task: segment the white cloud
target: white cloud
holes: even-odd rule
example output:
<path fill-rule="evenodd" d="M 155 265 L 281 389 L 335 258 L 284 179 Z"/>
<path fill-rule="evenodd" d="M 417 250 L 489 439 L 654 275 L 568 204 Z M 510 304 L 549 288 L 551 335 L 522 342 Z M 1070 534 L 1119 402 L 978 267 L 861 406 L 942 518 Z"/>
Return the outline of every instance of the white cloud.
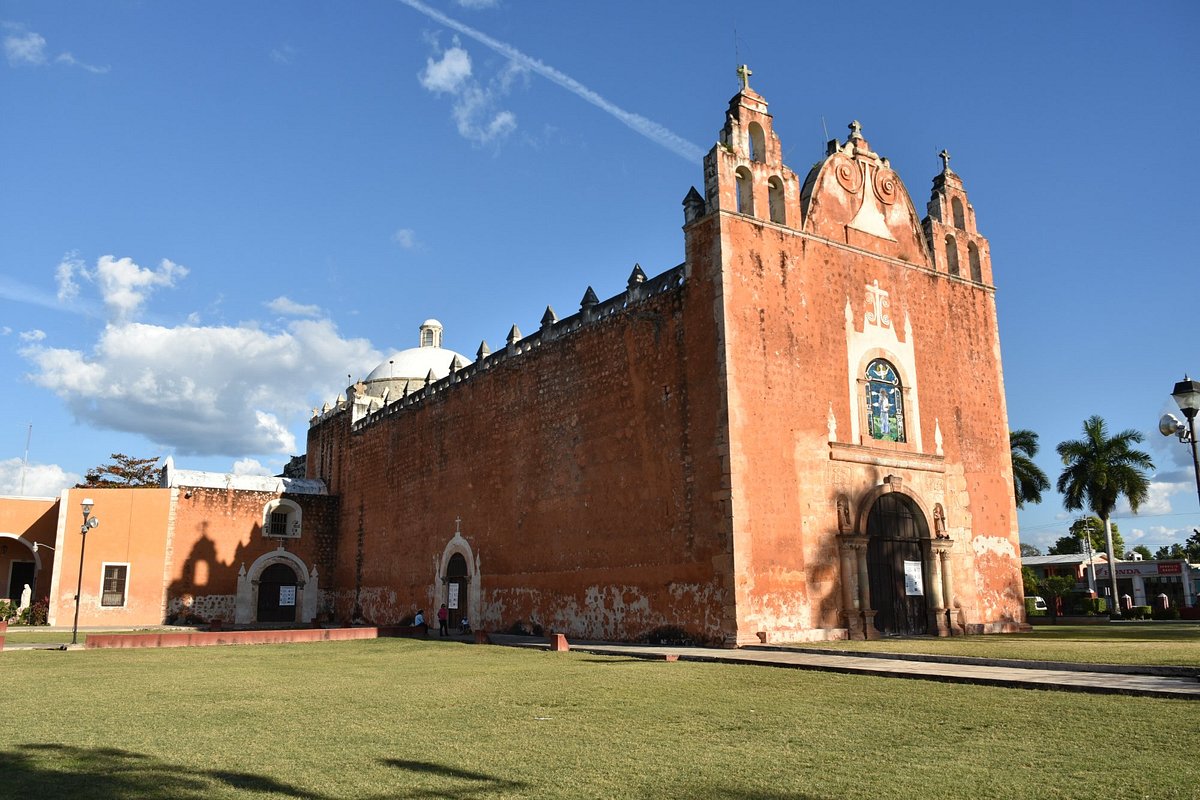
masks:
<path fill-rule="evenodd" d="M 105 74 L 111 70 L 107 65 L 102 67 L 89 64 L 78 60 L 70 52 L 63 52 L 55 58 L 56 63 L 64 63 L 72 66 L 76 66 L 94 74 Z"/>
<path fill-rule="evenodd" d="M 321 310 L 319 306 L 315 305 L 306 305 L 295 302 L 285 296 L 281 296 L 265 304 L 270 309 L 278 314 L 286 316 L 315 317 L 320 316 Z"/>
<path fill-rule="evenodd" d="M 7 336 L 12 334 L 12 328 L 8 326 L 0 327 L 0 335 Z"/>
<path fill-rule="evenodd" d="M 161 326 L 138 323 L 109 323 L 90 353 L 35 344 L 20 350 L 34 369 L 29 379 L 59 396 L 78 420 L 100 428 L 142 434 L 158 446 L 185 455 L 286 455 L 297 452 L 296 440 L 287 427 L 307 420 L 311 407 L 333 398 L 344 386 L 346 372 L 361 374 L 374 367 L 382 357 L 365 339 L 343 339 L 331 321 L 323 320 L 294 320 L 281 330 L 271 331 L 249 325 L 238 327 Z"/>
<path fill-rule="evenodd" d="M 637 133 L 692 163 L 700 161 L 704 155 L 704 150 L 654 121 L 620 108 L 573 78 L 506 43 L 502 42 L 447 16 L 418 0 L 399 0 L 404 4 L 424 15 L 480 43 L 525 69 L 533 71 L 608 114 Z"/>
<path fill-rule="evenodd" d="M 426 68 L 419 75 L 420 84 L 428 90 L 437 93 L 445 92 L 454 93 L 458 91 L 464 82 L 470 78 L 472 71 L 469 53 L 457 45 L 457 39 L 455 45 L 445 51 L 439 61 L 435 61 L 432 57 L 427 59 Z"/>
<path fill-rule="evenodd" d="M 21 458 L 12 458 L 0 461 L 0 494 L 7 495 L 38 497 L 55 497 L 64 489 L 68 488 L 80 482 L 84 477 L 74 473 L 67 472 L 57 465 L 30 464 L 26 469 Z"/>
<path fill-rule="evenodd" d="M 164 258 L 156 270 L 140 267 L 129 258 L 116 258 L 112 256 L 101 256 L 94 270 L 80 270 L 80 274 L 100 287 L 100 294 L 112 320 L 119 322 L 131 319 L 155 288 L 175 286 L 175 281 L 188 275 L 188 268 Z M 62 275 L 63 264 L 59 264 L 59 298 L 63 296 L 64 286 L 70 284 L 74 293 L 79 292 L 69 275 L 65 285 Z"/>
<path fill-rule="evenodd" d="M 425 68 L 418 76 L 421 86 L 436 94 L 447 94 L 453 96 L 452 115 L 459 133 L 462 137 L 477 144 L 485 144 L 502 139 L 517 128 L 516 115 L 511 111 L 498 108 L 500 100 L 510 93 L 517 78 L 528 73 L 524 67 L 511 61 L 507 62 L 505 68 L 485 85 L 474 78 L 469 54 L 456 36 L 451 47 L 441 52 L 439 59 L 429 57 Z M 436 51 L 438 46 L 435 40 L 432 44 Z"/>
<path fill-rule="evenodd" d="M 405 249 L 413 249 L 416 245 L 415 232 L 411 229 L 403 228 L 395 231 L 392 237 L 393 241 Z"/>
<path fill-rule="evenodd" d="M 456 0 L 457 4 L 464 8 L 472 10 L 478 10 L 497 7 L 499 4 L 499 0 Z"/>
<path fill-rule="evenodd" d="M 18 335 L 21 341 L 31 343 L 41 341 L 47 337 L 43 330 L 36 329 L 22 332 Z"/>
<path fill-rule="evenodd" d="M 288 44 L 284 44 L 271 50 L 270 55 L 271 59 L 277 63 L 283 65 L 289 65 L 293 63 L 297 52 L 295 48 Z"/>
<path fill-rule="evenodd" d="M 1138 514 L 1150 516 L 1168 515 L 1172 513 L 1171 495 L 1194 488 L 1194 484 L 1190 482 L 1182 482 L 1155 480 L 1151 480 L 1148 487 L 1147 498 L 1139 505 Z M 1120 496 L 1115 510 L 1115 514 L 1122 517 L 1133 514 L 1126 496 Z"/>
<path fill-rule="evenodd" d="M 40 35 L 31 31 L 24 31 L 6 36 L 4 40 L 5 53 L 9 64 L 13 66 L 26 65 L 42 65 L 48 62 L 45 54 L 46 40 Z"/>
<path fill-rule="evenodd" d="M 67 304 L 79 296 L 79 284 L 75 282 L 75 274 L 83 274 L 83 262 L 77 255 L 65 255 L 54 271 L 54 282 L 58 284 L 58 302 Z"/>
<path fill-rule="evenodd" d="M 261 464 L 257 459 L 250 458 L 246 458 L 235 461 L 232 470 L 232 474 L 237 475 L 264 476 L 272 476 L 274 472 Z"/>
<path fill-rule="evenodd" d="M 3 27 L 12 32 L 5 36 L 3 43 L 6 57 L 10 66 L 43 66 L 50 63 L 47 53 L 47 43 L 44 37 L 37 33 L 26 29 L 22 25 L 14 23 L 5 23 Z M 78 67 L 96 74 L 108 73 L 109 67 L 97 66 L 81 61 L 69 52 L 63 52 L 54 57 L 53 62 Z"/>

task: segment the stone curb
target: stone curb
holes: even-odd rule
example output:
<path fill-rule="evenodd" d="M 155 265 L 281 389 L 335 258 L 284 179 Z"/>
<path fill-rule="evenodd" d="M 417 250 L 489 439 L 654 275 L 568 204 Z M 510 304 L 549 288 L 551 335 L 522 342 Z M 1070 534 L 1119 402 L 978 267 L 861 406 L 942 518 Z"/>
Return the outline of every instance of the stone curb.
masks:
<path fill-rule="evenodd" d="M 750 645 L 740 649 L 779 652 L 798 652 L 817 655 L 828 655 L 909 661 L 1009 668 L 1102 673 L 1200 679 L 1200 667 L 1189 667 L 1164 665 L 1110 664 L 1008 659 L 903 653 L 890 653 L 875 651 L 856 651 L 816 648 L 777 647 L 766 645 Z"/>

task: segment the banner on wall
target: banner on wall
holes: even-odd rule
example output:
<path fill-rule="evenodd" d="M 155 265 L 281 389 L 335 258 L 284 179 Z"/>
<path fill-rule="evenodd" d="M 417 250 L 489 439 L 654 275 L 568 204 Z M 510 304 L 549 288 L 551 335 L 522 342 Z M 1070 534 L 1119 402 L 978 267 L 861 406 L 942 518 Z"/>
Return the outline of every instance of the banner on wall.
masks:
<path fill-rule="evenodd" d="M 905 560 L 904 567 L 906 595 L 913 596 L 919 596 L 924 594 L 923 587 L 923 582 L 922 563 L 919 561 L 909 561 Z"/>
<path fill-rule="evenodd" d="M 450 610 L 457 610 L 459 607 L 459 594 L 460 584 L 456 583 L 450 583 L 448 586 L 448 600 L 447 605 Z"/>

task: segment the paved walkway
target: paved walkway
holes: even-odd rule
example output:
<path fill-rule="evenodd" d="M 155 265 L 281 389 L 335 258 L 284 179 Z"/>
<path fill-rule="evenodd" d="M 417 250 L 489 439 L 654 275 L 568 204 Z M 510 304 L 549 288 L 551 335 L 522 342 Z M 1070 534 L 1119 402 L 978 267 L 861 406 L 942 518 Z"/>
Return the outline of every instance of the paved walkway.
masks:
<path fill-rule="evenodd" d="M 821 653 L 810 650 L 744 648 L 735 650 L 713 648 L 633 645 L 570 641 L 571 650 L 607 655 L 651 659 L 745 664 L 857 674 L 1034 689 L 1200 700 L 1200 680 L 1196 677 L 1130 673 L 1124 666 L 1120 672 L 1104 671 L 1106 665 L 1081 665 L 1068 669 L 1033 666 L 1037 662 L 1015 662 L 1011 665 L 998 666 L 983 659 L 956 659 L 954 663 L 894 658 L 878 654 Z M 547 649 L 545 640 L 492 634 L 494 644 Z"/>

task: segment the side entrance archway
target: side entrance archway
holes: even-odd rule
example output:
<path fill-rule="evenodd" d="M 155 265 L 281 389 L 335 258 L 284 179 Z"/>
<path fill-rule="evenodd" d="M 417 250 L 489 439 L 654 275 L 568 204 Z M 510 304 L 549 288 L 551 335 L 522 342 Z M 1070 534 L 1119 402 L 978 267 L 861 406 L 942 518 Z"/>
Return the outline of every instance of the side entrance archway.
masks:
<path fill-rule="evenodd" d="M 446 597 L 445 601 L 449 609 L 449 626 L 452 631 L 459 629 L 462 618 L 467 615 L 465 608 L 467 604 L 470 580 L 466 561 L 462 553 L 455 553 L 450 559 L 447 566 L 445 578 Z"/>
<path fill-rule="evenodd" d="M 297 575 L 290 565 L 276 562 L 261 572 L 258 585 L 257 622 L 281 622 L 290 623 L 296 621 Z"/>
<path fill-rule="evenodd" d="M 913 500 L 900 492 L 889 492 L 880 495 L 871 506 L 867 519 L 867 563 L 871 601 L 876 612 L 874 622 L 876 629 L 884 634 L 919 635 L 928 632 L 927 579 L 924 566 L 930 561 L 930 533 L 924 514 Z"/>

